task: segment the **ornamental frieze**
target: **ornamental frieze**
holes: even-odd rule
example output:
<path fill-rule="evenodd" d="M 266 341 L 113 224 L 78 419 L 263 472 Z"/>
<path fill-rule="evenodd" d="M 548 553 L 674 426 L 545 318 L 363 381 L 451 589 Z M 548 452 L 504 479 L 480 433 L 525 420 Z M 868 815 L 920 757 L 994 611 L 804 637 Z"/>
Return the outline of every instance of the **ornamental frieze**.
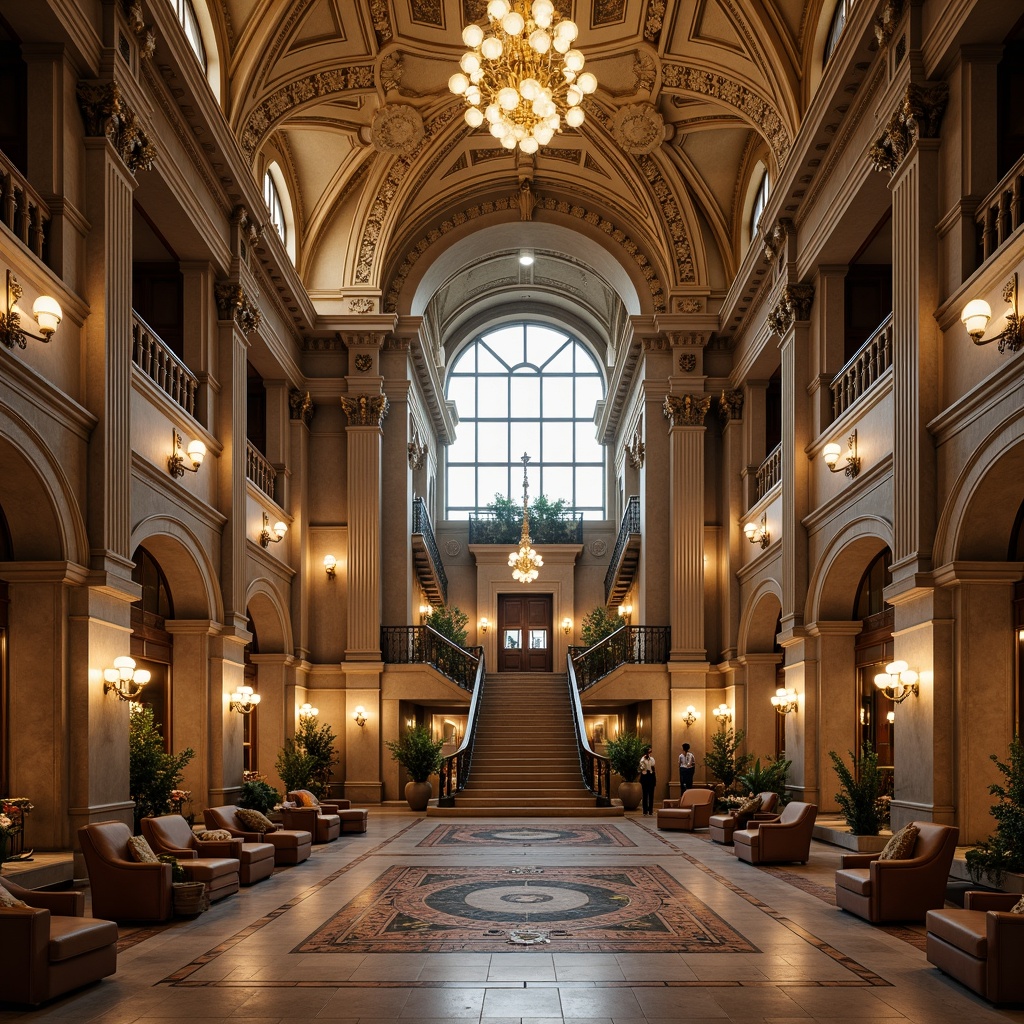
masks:
<path fill-rule="evenodd" d="M 887 46 L 891 39 L 899 20 L 903 7 L 903 0 L 885 0 L 882 4 L 878 15 L 874 20 L 876 38 L 880 46 Z"/>
<path fill-rule="evenodd" d="M 710 400 L 711 396 L 705 393 L 696 394 L 668 395 L 664 399 L 663 414 L 670 421 L 673 426 L 703 426 L 706 415 L 710 406 Z"/>
<path fill-rule="evenodd" d="M 665 0 L 648 0 L 644 23 L 644 40 L 652 45 L 658 42 L 663 25 L 666 6 Z"/>
<path fill-rule="evenodd" d="M 139 119 L 124 99 L 117 82 L 80 82 L 77 87 L 77 96 L 87 136 L 107 138 L 131 173 L 151 169 L 156 153 Z"/>
<path fill-rule="evenodd" d="M 884 130 L 870 150 L 869 155 L 875 170 L 893 173 L 918 139 L 937 138 L 948 100 L 949 88 L 945 81 L 925 86 L 909 82 L 904 95 L 886 124 Z"/>
<path fill-rule="evenodd" d="M 297 389 L 292 389 L 289 394 L 290 419 L 295 420 L 300 420 L 309 426 L 313 418 L 315 409 L 313 401 L 308 390 L 304 392 Z"/>
<path fill-rule="evenodd" d="M 653 94 L 657 76 L 658 66 L 654 57 L 648 51 L 638 51 L 632 67 L 634 82 L 634 93 L 645 92 L 649 94 Z"/>
<path fill-rule="evenodd" d="M 222 320 L 233 320 L 244 334 L 248 335 L 258 330 L 262 321 L 262 316 L 257 306 L 248 296 L 240 284 L 232 282 L 220 282 L 215 285 L 215 300 Z"/>
<path fill-rule="evenodd" d="M 767 317 L 767 322 L 774 333 L 781 335 L 796 321 L 805 321 L 809 319 L 811 306 L 813 302 L 814 290 L 813 285 L 791 285 L 784 290 L 775 306 L 769 313 Z"/>
<path fill-rule="evenodd" d="M 389 409 L 388 398 L 384 394 L 370 395 L 364 394 L 356 396 L 341 396 L 341 402 L 343 410 L 347 417 L 349 426 L 372 426 L 381 427 Z"/>
<path fill-rule="evenodd" d="M 152 58 L 156 49 L 156 38 L 151 25 L 145 24 L 141 0 L 125 0 L 124 8 L 127 22 L 137 39 L 139 47 L 139 55 L 142 60 L 148 60 Z"/>
<path fill-rule="evenodd" d="M 390 13 L 388 0 L 370 0 L 370 13 L 378 43 L 380 47 L 392 40 L 393 32 L 390 19 Z"/>
<path fill-rule="evenodd" d="M 724 421 L 738 420 L 742 417 L 743 395 L 741 390 L 723 390 L 718 403 L 719 414 Z"/>

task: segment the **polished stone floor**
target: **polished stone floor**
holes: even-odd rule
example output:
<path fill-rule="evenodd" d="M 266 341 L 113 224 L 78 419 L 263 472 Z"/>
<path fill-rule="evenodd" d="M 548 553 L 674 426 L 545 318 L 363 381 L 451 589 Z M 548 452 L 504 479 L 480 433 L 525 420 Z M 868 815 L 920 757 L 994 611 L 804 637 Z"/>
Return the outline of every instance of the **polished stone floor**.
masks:
<path fill-rule="evenodd" d="M 1024 1021 L 1024 1011 L 995 1010 L 928 965 L 921 948 L 922 928 L 875 928 L 838 910 L 828 901 L 839 850 L 815 842 L 810 865 L 767 869 L 751 867 L 700 835 L 657 832 L 647 819 L 633 815 L 598 827 L 576 819 L 429 819 L 406 811 L 373 808 L 368 833 L 316 848 L 311 859 L 214 905 L 202 916 L 156 928 L 123 929 L 116 976 L 29 1014 L 0 1009 L 0 1024 L 18 1019 L 103 1022 L 107 1024 L 274 1023 L 315 1018 L 351 1024 L 480 1021 L 484 1024 L 644 1024 L 648 1022 L 799 1024 L 873 1020 L 925 1024 Z"/>

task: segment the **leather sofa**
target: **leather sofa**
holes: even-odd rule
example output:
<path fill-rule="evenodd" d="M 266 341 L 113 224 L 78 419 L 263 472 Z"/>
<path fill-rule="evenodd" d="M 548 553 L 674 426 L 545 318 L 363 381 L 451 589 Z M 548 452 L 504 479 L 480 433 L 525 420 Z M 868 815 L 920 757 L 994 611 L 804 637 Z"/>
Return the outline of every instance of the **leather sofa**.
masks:
<path fill-rule="evenodd" d="M 224 829 L 230 832 L 233 837 L 239 838 L 248 843 L 270 843 L 274 848 L 274 861 L 276 865 L 295 865 L 303 862 L 311 856 L 312 834 L 307 830 L 277 829 L 273 832 L 259 833 L 249 830 L 236 814 L 237 809 L 233 804 L 204 809 L 204 820 L 208 829 Z"/>
<path fill-rule="evenodd" d="M 659 830 L 680 830 L 691 831 L 695 829 L 708 827 L 715 800 L 715 791 L 708 789 L 692 788 L 685 791 L 678 801 L 666 800 L 658 811 L 656 823 Z"/>
<path fill-rule="evenodd" d="M 761 804 L 757 812 L 741 815 L 738 810 L 712 815 L 709 820 L 709 833 L 712 841 L 726 845 L 732 845 L 734 830 L 746 828 L 749 822 L 777 820 L 778 816 L 775 812 L 778 802 L 778 794 L 767 791 L 758 794 L 761 798 Z"/>
<path fill-rule="evenodd" d="M 807 863 L 817 810 L 817 805 L 793 801 L 786 807 L 776 820 L 760 822 L 756 821 L 749 822 L 747 829 L 738 829 L 733 832 L 733 849 L 738 858 L 752 864 L 800 862 Z"/>
<path fill-rule="evenodd" d="M 1024 957 L 1024 914 L 1008 913 L 1020 897 L 1016 894 L 970 891 L 965 894 L 964 909 L 935 909 L 927 911 L 926 920 L 927 929 L 926 954 L 928 961 L 985 999 L 998 1005 L 1024 1002 L 1024 971 L 1020 968 Z"/>
<path fill-rule="evenodd" d="M 341 822 L 341 833 L 365 833 L 367 829 L 368 813 L 367 809 L 353 808 L 349 799 L 333 799 L 327 802 L 320 802 L 310 791 L 298 790 L 287 793 L 287 800 L 296 804 L 296 808 L 319 808 L 324 815 L 337 815 Z M 296 819 L 296 825 L 288 824 L 286 819 L 286 827 L 305 827 L 299 823 L 302 819 Z M 323 840 L 314 839 L 315 843 Z"/>
<path fill-rule="evenodd" d="M 28 908 L 0 906 L 0 1001 L 34 1006 L 115 973 L 117 968 L 116 947 L 118 936 L 117 926 L 110 921 L 84 917 L 85 898 L 82 892 L 37 892 L 25 889 L 5 878 L 1 884 L 14 896 L 29 904 Z"/>
<path fill-rule="evenodd" d="M 87 824 L 78 829 L 78 837 L 90 882 L 92 910 L 94 916 L 115 921 L 164 921 L 172 914 L 172 867 L 165 863 L 141 863 L 132 859 L 128 851 L 128 841 L 133 833 L 127 825 L 119 820 Z"/>
<path fill-rule="evenodd" d="M 273 847 L 268 843 L 248 844 L 237 838 L 209 841 L 199 841 L 183 816 L 173 814 L 142 819 L 141 826 L 143 834 L 157 854 L 169 854 L 176 857 L 190 881 L 202 881 L 207 884 L 207 893 L 212 901 L 230 894 L 227 879 L 232 871 L 223 865 L 215 867 L 211 861 L 234 861 L 233 870 L 237 878 L 233 891 L 237 891 L 238 883 L 249 884 L 269 876 L 273 870 Z"/>
<path fill-rule="evenodd" d="M 924 921 L 928 910 L 943 908 L 947 882 L 959 832 L 957 827 L 924 821 L 914 822 L 919 832 L 910 858 L 880 861 L 877 854 L 848 854 L 841 857 L 841 869 L 835 872 L 836 901 L 838 906 L 873 923 L 892 921 Z"/>

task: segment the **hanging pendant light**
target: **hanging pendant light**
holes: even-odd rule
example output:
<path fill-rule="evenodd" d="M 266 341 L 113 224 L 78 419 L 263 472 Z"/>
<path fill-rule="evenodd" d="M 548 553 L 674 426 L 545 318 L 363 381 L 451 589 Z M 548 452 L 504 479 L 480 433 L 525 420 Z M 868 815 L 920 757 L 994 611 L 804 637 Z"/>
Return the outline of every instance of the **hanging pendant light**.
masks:
<path fill-rule="evenodd" d="M 523 489 L 523 519 L 519 550 L 509 554 L 508 566 L 513 569 L 513 579 L 523 583 L 531 583 L 539 576 L 538 569 L 543 566 L 543 559 L 531 546 L 531 539 L 529 533 L 528 506 L 528 486 L 527 465 L 531 457 L 525 452 L 521 459 L 524 466 Z"/>

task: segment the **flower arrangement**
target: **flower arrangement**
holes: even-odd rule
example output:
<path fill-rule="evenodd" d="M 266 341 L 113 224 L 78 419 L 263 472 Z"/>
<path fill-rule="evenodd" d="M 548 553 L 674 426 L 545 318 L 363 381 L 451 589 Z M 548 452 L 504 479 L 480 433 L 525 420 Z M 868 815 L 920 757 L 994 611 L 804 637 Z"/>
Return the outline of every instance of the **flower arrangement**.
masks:
<path fill-rule="evenodd" d="M 33 809 L 31 802 L 26 798 L 9 798 L 3 801 L 0 813 L 0 863 L 6 861 L 11 837 L 22 834 L 24 827 L 24 813 Z"/>
<path fill-rule="evenodd" d="M 179 789 L 172 789 L 170 793 L 170 800 L 171 812 L 184 816 L 190 825 L 193 823 L 192 795 L 191 791 Z M 187 803 L 187 812 L 183 809 Z"/>

